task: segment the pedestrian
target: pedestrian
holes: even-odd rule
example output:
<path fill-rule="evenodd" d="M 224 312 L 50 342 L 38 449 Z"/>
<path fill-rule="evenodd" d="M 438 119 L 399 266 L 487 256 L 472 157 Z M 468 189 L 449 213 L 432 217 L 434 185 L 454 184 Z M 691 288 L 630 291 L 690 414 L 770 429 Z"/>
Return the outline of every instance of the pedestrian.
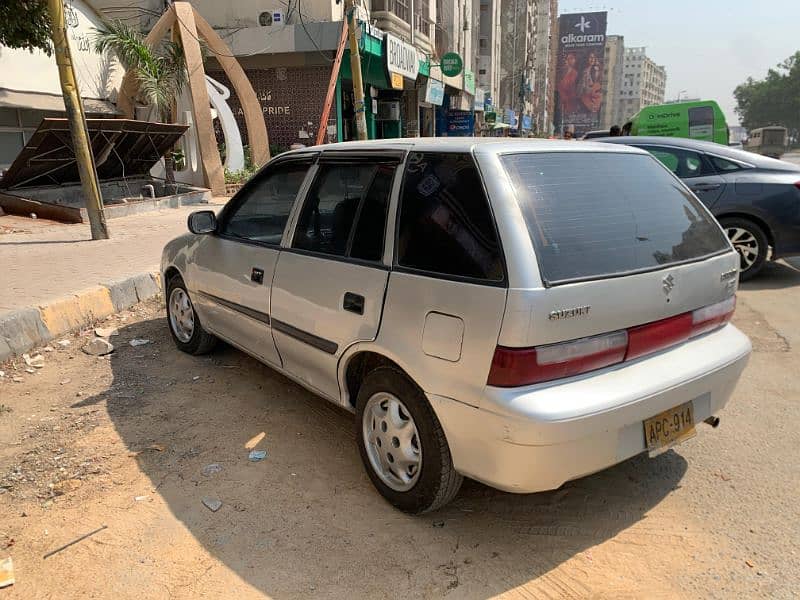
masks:
<path fill-rule="evenodd" d="M 617 136 L 621 136 L 621 129 L 619 125 L 612 125 L 610 129 L 610 136 L 614 137 Z"/>

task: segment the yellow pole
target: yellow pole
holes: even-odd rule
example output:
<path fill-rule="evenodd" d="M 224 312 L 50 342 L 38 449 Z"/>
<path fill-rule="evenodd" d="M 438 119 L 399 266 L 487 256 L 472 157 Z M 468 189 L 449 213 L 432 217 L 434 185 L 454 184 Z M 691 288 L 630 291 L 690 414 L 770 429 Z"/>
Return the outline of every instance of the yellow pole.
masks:
<path fill-rule="evenodd" d="M 353 0 L 346 0 L 345 5 L 345 15 L 347 19 L 349 34 L 350 54 L 354 93 L 354 107 L 357 136 L 359 140 L 368 140 L 365 112 L 365 105 L 363 84 L 360 55 L 356 33 L 356 22 L 354 4 Z"/>
<path fill-rule="evenodd" d="M 96 240 L 109 238 L 97 176 L 89 143 L 88 131 L 71 56 L 64 17 L 63 0 L 47 0 L 52 27 L 52 40 L 58 68 L 64 102 L 73 142 L 75 156 L 88 212 L 92 239 Z"/>

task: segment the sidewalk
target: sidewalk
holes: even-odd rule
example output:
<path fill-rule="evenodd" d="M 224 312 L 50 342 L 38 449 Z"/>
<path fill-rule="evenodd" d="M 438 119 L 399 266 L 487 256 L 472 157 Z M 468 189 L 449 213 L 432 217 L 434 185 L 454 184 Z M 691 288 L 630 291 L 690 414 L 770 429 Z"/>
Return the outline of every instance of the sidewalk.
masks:
<path fill-rule="evenodd" d="M 93 319 L 105 316 L 157 293 L 161 282 L 152 275 L 158 272 L 162 248 L 169 240 L 187 231 L 186 221 L 188 214 L 205 206 L 217 210 L 228 200 L 221 196 L 208 205 L 183 207 L 113 219 L 108 222 L 111 240 L 91 241 L 88 224 L 67 225 L 10 216 L 0 217 L 0 362 L 12 354 L 18 354 Z M 2 233 L 11 229 L 14 233 Z"/>

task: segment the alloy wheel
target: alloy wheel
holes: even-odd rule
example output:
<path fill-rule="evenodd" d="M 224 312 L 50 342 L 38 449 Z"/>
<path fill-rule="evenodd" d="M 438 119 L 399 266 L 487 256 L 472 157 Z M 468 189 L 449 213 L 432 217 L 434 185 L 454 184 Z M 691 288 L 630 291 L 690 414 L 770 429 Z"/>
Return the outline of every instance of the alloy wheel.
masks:
<path fill-rule="evenodd" d="M 752 232 L 740 227 L 727 227 L 726 234 L 737 252 L 739 253 L 741 261 L 741 271 L 743 272 L 751 268 L 758 258 L 760 251 L 760 247 L 758 241 Z"/>

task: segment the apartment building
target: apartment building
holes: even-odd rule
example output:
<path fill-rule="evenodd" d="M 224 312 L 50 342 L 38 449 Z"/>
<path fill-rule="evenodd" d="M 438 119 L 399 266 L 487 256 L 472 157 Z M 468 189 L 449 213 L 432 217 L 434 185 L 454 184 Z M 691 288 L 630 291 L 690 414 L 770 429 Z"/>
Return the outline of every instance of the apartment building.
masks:
<path fill-rule="evenodd" d="M 533 115 L 534 111 L 533 94 L 535 75 L 537 16 L 537 4 L 544 0 L 495 0 L 501 4 L 500 34 L 501 38 L 500 59 L 500 82 L 497 106 L 502 113 L 503 121 L 511 126 L 512 130 L 524 134 L 533 129 Z"/>
<path fill-rule="evenodd" d="M 558 0 L 539 0 L 535 2 L 536 28 L 534 40 L 534 80 L 533 93 L 534 115 L 534 129 L 539 133 L 552 133 L 553 100 L 555 75 L 554 70 L 555 64 L 556 48 L 553 42 L 557 39 Z"/>
<path fill-rule="evenodd" d="M 608 129 L 615 124 L 621 126 L 622 118 L 619 113 L 619 101 L 623 78 L 623 68 L 625 56 L 624 37 L 619 35 L 606 35 L 604 62 L 603 93 L 601 109 L 600 129 Z"/>
<path fill-rule="evenodd" d="M 497 103 L 501 75 L 500 66 L 501 44 L 502 40 L 501 31 L 501 3 L 495 0 L 478 0 L 479 11 L 478 15 L 478 53 L 477 78 L 478 86 L 484 90 L 486 103 L 492 107 Z"/>
<path fill-rule="evenodd" d="M 658 65 L 646 55 L 646 47 L 624 48 L 622 83 L 620 88 L 617 118 L 621 121 L 626 121 L 645 106 L 663 103 L 665 98 L 666 81 L 667 75 L 664 67 Z"/>

